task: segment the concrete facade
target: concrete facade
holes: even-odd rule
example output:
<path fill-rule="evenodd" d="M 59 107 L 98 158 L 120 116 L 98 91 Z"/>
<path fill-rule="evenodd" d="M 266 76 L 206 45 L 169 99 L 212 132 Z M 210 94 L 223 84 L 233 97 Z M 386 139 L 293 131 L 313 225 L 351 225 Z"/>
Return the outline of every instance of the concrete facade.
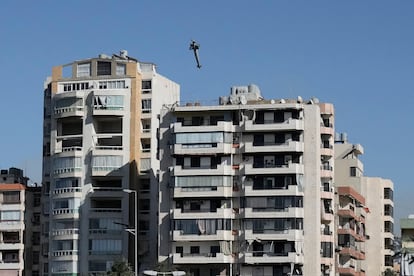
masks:
<path fill-rule="evenodd" d="M 316 100 L 304 101 L 300 98 L 292 100 L 263 100 L 256 85 L 232 87 L 230 97 L 221 97 L 218 105 L 204 106 L 199 103 L 190 103 L 166 107 L 161 117 L 160 142 L 161 167 L 160 172 L 159 261 L 196 275 L 335 275 L 334 249 L 333 180 L 333 134 L 334 114 L 332 105 L 320 103 Z"/>
<path fill-rule="evenodd" d="M 158 123 L 157 113 L 163 104 L 170 104 L 179 100 L 179 85 L 159 75 L 154 64 L 141 62 L 129 56 L 125 50 L 111 56 L 101 55 L 97 58 L 76 61 L 67 65 L 53 67 L 51 76 L 45 81 L 44 114 L 43 195 L 41 275 L 105 275 L 115 261 L 126 258 L 134 267 L 136 258 L 141 267 L 151 266 L 156 263 L 156 250 L 148 245 L 156 242 L 158 233 L 149 231 L 151 223 L 155 226 L 157 190 L 156 171 L 156 138 Z M 135 256 L 135 235 L 138 235 L 138 256 Z M 138 199 L 137 210 L 131 208 L 135 203 L 135 194 Z M 136 213 L 138 224 L 134 225 Z M 129 195 L 124 191 L 133 190 Z"/>
<path fill-rule="evenodd" d="M 351 269 L 353 273 L 361 273 L 356 275 L 380 275 L 387 269 L 393 269 L 393 243 L 394 239 L 393 230 L 393 184 L 390 180 L 377 177 L 368 177 L 364 176 L 363 164 L 359 158 L 364 152 L 363 147 L 358 144 L 350 144 L 347 140 L 347 136 L 343 134 L 337 137 L 335 145 L 335 185 L 337 188 L 348 187 L 361 196 L 365 203 L 354 199 L 354 204 L 356 217 L 353 220 L 358 228 L 359 234 L 354 235 L 356 248 L 357 252 L 364 253 L 364 256 L 358 254 L 351 257 L 349 261 L 344 263 L 345 267 L 349 265 L 356 264 Z"/>

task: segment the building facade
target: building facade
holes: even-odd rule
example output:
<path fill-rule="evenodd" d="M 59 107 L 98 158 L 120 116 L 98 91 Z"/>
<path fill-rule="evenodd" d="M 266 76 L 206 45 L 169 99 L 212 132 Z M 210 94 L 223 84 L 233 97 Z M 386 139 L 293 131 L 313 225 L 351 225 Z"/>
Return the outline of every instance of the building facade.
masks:
<path fill-rule="evenodd" d="M 42 210 L 42 238 L 41 275 L 105 275 L 115 261 L 128 258 L 132 265 L 151 266 L 156 262 L 156 249 L 148 245 L 157 241 L 157 231 L 148 231 L 151 226 L 156 226 L 156 220 L 150 221 L 150 217 L 157 216 L 156 210 L 158 190 L 155 179 L 156 165 L 156 132 L 158 121 L 157 112 L 163 104 L 170 104 L 179 100 L 179 86 L 156 72 L 154 64 L 141 62 L 129 56 L 125 50 L 111 56 L 103 55 L 93 58 L 76 61 L 66 65 L 53 67 L 51 76 L 45 81 L 44 108 L 44 134 Z M 130 209 L 137 204 L 138 210 Z"/>
<path fill-rule="evenodd" d="M 304 102 L 300 97 L 294 100 L 263 100 L 256 85 L 232 87 L 230 97 L 221 97 L 218 105 L 204 106 L 197 102 L 171 106 L 162 112 L 160 135 L 160 148 L 161 168 L 160 172 L 159 261 L 195 275 L 335 275 L 334 250 L 333 173 L 334 113 L 332 104 L 319 103 L 316 99 Z"/>
<path fill-rule="evenodd" d="M 363 175 L 364 171 L 363 164 L 358 157 L 364 153 L 362 145 L 349 143 L 345 134 L 341 134 L 336 138 L 335 149 L 335 186 L 339 189 L 346 187 L 353 190 L 355 194 L 360 196 L 360 200 L 353 196 L 353 204 L 345 208 L 355 207 L 349 213 L 354 215 L 349 217 L 349 221 L 354 223 L 354 232 L 350 232 L 351 245 L 355 242 L 351 248 L 355 249 L 359 254 L 349 254 L 347 259 L 341 258 L 343 267 L 355 273 L 364 273 L 367 275 L 380 275 L 387 269 L 393 269 L 393 243 L 394 239 L 393 230 L 393 184 L 390 180 L 377 177 L 367 177 Z M 338 229 L 341 225 L 339 222 Z"/>
<path fill-rule="evenodd" d="M 414 275 L 414 215 L 410 215 L 406 218 L 400 219 L 401 237 L 401 243 L 400 260 L 400 268 L 402 276 Z"/>
<path fill-rule="evenodd" d="M 0 173 L 0 253 L 0 275 L 9 276 L 22 276 L 28 274 L 24 274 L 25 262 L 24 255 L 25 243 L 24 239 L 25 227 L 25 194 L 27 179 L 23 175 L 23 171 L 15 168 L 11 168 L 8 170 L 1 170 Z"/>

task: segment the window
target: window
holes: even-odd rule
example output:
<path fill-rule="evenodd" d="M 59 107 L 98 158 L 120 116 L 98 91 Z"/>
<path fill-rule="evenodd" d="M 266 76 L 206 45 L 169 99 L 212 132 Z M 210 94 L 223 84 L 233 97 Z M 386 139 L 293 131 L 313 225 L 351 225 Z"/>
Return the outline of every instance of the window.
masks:
<path fill-rule="evenodd" d="M 119 81 L 100 81 L 99 84 L 99 89 L 122 89 L 126 88 L 126 84 L 125 81 L 121 80 L 117 80 Z"/>
<path fill-rule="evenodd" d="M 151 80 L 143 80 L 142 83 L 142 93 L 150 93 L 152 88 L 152 84 Z"/>
<path fill-rule="evenodd" d="M 384 188 L 384 199 L 388 199 L 393 200 L 393 190 L 390 188 Z"/>
<path fill-rule="evenodd" d="M 1 221 L 19 221 L 20 219 L 20 211 L 2 211 L 1 214 Z"/>
<path fill-rule="evenodd" d="M 20 191 L 9 191 L 7 192 L 3 192 L 3 204 L 12 204 L 19 203 L 20 201 Z"/>
<path fill-rule="evenodd" d="M 126 64 L 122 63 L 118 63 L 116 66 L 116 75 L 120 76 L 125 75 L 126 75 Z"/>
<path fill-rule="evenodd" d="M 181 256 L 182 258 L 183 254 L 183 247 L 181 246 L 177 246 L 176 249 L 176 253 L 179 253 Z"/>
<path fill-rule="evenodd" d="M 142 199 L 140 200 L 139 201 L 139 209 L 141 214 L 148 214 L 150 210 L 150 199 Z"/>
<path fill-rule="evenodd" d="M 90 254 L 94 255 L 115 254 L 120 254 L 122 250 L 122 240 L 114 240 L 107 239 L 103 240 L 89 240 L 89 246 Z"/>
<path fill-rule="evenodd" d="M 34 207 L 39 207 L 41 204 L 41 194 L 39 193 L 34 193 L 33 206 Z"/>
<path fill-rule="evenodd" d="M 98 61 L 97 64 L 97 74 L 98 76 L 103 75 L 111 75 L 111 62 Z"/>
<path fill-rule="evenodd" d="M 356 177 L 357 173 L 357 171 L 356 167 L 350 167 L 350 176 L 352 177 Z"/>
<path fill-rule="evenodd" d="M 32 253 L 32 257 L 33 263 L 34 265 L 39 264 L 40 254 L 40 252 L 38 251 L 33 251 Z M 35 275 L 33 272 L 32 275 Z"/>
<path fill-rule="evenodd" d="M 88 63 L 77 64 L 77 77 L 87 77 L 91 75 L 91 65 L 92 64 Z"/>
<path fill-rule="evenodd" d="M 194 167 L 200 167 L 200 157 L 191 157 L 191 165 L 189 166 Z"/>
<path fill-rule="evenodd" d="M 142 101 L 142 112 L 145 113 L 150 113 L 151 111 L 151 99 L 145 99 L 143 100 Z"/>
<path fill-rule="evenodd" d="M 191 246 L 190 249 L 190 253 L 193 254 L 199 254 L 200 250 L 200 247 L 198 246 Z"/>

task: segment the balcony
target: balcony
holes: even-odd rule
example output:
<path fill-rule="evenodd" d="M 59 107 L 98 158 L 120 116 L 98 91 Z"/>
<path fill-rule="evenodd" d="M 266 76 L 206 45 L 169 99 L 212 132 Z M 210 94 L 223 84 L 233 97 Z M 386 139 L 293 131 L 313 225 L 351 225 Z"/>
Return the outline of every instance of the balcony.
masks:
<path fill-rule="evenodd" d="M 78 187 L 67 187 L 63 188 L 57 188 L 52 191 L 52 194 L 53 198 L 64 198 L 81 197 L 82 195 L 82 188 Z"/>
<path fill-rule="evenodd" d="M 53 215 L 55 219 L 64 219 L 79 218 L 79 211 L 78 209 L 66 208 L 60 208 L 58 209 L 53 209 L 52 211 L 52 215 Z"/>
<path fill-rule="evenodd" d="M 243 151 L 247 153 L 257 153 L 266 152 L 264 153 L 273 152 L 303 152 L 304 150 L 304 144 L 303 142 L 295 141 L 286 141 L 288 142 L 276 144 L 278 143 L 265 143 L 259 144 L 252 142 L 246 142 L 242 148 Z"/>
<path fill-rule="evenodd" d="M 303 191 L 301 191 L 298 185 L 287 185 L 282 188 L 264 189 L 253 189 L 253 181 L 246 181 L 244 185 L 244 194 L 247 196 L 298 196 L 302 195 L 303 197 Z"/>
<path fill-rule="evenodd" d="M 106 91 L 98 90 L 94 92 L 94 99 L 92 107 L 93 107 L 93 115 L 99 116 L 103 115 L 118 116 L 122 116 L 125 114 L 124 97 L 123 92 L 119 91 L 117 95 L 111 95 L 112 91 Z"/>
<path fill-rule="evenodd" d="M 83 102 L 84 91 L 74 91 L 72 92 L 59 93 L 54 96 L 54 108 L 53 112 L 55 118 L 74 117 L 83 117 L 85 113 L 84 110 L 85 110 Z"/>
<path fill-rule="evenodd" d="M 252 229 L 246 229 L 244 234 L 245 240 L 253 240 L 257 239 L 264 240 L 285 240 L 290 241 L 303 240 L 304 236 L 303 234 L 303 230 L 292 229 L 278 230 L 263 230 L 259 231 L 257 230 L 253 231 Z"/>
<path fill-rule="evenodd" d="M 283 209 L 269 208 L 253 208 L 249 207 L 251 208 L 244 208 L 244 217 L 247 218 L 276 218 L 297 217 L 304 217 L 304 209 L 302 208 L 288 207 Z M 262 199 L 265 200 L 267 199 Z"/>
<path fill-rule="evenodd" d="M 356 221 L 365 222 L 365 218 L 362 216 L 355 213 L 355 208 L 353 207 L 354 206 L 349 204 L 346 206 L 338 210 L 337 211 L 338 216 L 343 217 L 352 218 L 356 220 Z"/>
<path fill-rule="evenodd" d="M 234 190 L 233 192 L 233 187 L 229 186 L 210 186 L 208 187 L 175 187 L 174 190 L 174 198 L 193 198 L 194 196 L 201 197 L 226 197 L 232 197 Z"/>
<path fill-rule="evenodd" d="M 51 231 L 51 236 L 52 236 L 54 240 L 71 240 L 78 239 L 79 237 L 79 229 L 77 228 L 73 228 L 71 229 L 55 229 Z"/>
<path fill-rule="evenodd" d="M 235 153 L 236 149 L 232 143 L 207 143 L 205 144 L 188 144 L 190 145 L 182 144 L 174 144 L 173 148 L 172 149 L 172 154 L 181 155 L 198 155 L 196 156 L 205 155 L 226 154 L 230 154 Z"/>
<path fill-rule="evenodd" d="M 194 265 L 203 264 L 210 264 L 231 263 L 235 263 L 234 258 L 230 255 L 225 255 L 222 253 L 202 253 L 196 254 L 186 253 L 182 254 L 178 253 L 174 253 L 176 254 L 173 254 L 173 264 L 196 264 Z"/>
<path fill-rule="evenodd" d="M 206 234 L 200 235 L 196 233 L 192 234 L 189 234 L 185 233 L 181 230 L 174 230 L 173 233 L 173 241 L 209 241 L 226 240 L 228 241 L 235 240 L 238 235 L 238 233 L 234 231 L 230 230 L 218 230 L 213 234 Z"/>
<path fill-rule="evenodd" d="M 293 130 L 303 130 L 304 128 L 304 124 L 303 120 L 299 119 L 294 119 L 290 118 L 290 119 L 280 123 L 272 121 L 264 121 L 261 123 L 256 123 L 251 120 L 245 122 L 244 126 L 243 127 L 243 131 L 250 132 L 248 131 L 255 132 L 268 132 Z"/>
<path fill-rule="evenodd" d="M 268 253 L 258 254 L 263 256 L 255 256 L 256 254 L 255 253 L 247 252 L 244 259 L 246 264 L 265 264 L 280 263 L 303 264 L 304 262 L 304 258 L 303 254 L 298 254 L 294 252 L 290 252 L 283 254 Z"/>
<path fill-rule="evenodd" d="M 53 250 L 50 255 L 55 259 L 58 259 L 62 261 L 68 260 L 67 261 L 73 260 L 77 260 L 78 258 L 78 250 Z"/>
<path fill-rule="evenodd" d="M 341 251 L 340 249 L 340 254 L 342 255 L 346 255 L 358 260 L 365 260 L 365 253 L 362 252 L 351 247 L 342 247 Z"/>
<path fill-rule="evenodd" d="M 196 217 L 200 219 L 218 219 L 223 218 L 230 219 L 234 219 L 236 215 L 236 211 L 231 208 L 217 208 L 215 212 L 214 211 L 210 211 L 210 209 L 200 210 L 190 210 L 174 209 L 173 212 L 173 219 L 194 219 L 194 217 Z"/>
<path fill-rule="evenodd" d="M 172 169 L 172 176 L 177 176 L 196 175 L 200 176 L 221 175 L 235 175 L 234 171 L 233 166 L 224 164 L 221 164 L 216 166 L 207 166 L 193 167 L 189 168 L 181 166 L 177 166 L 171 167 Z"/>
<path fill-rule="evenodd" d="M 256 165 L 254 165 L 252 161 L 251 161 L 243 165 L 242 168 L 245 175 L 269 174 L 304 174 L 304 168 L 303 164 L 293 163 L 289 163 L 285 165 L 281 165 L 279 166 L 275 165 L 271 166 L 269 165 L 261 167 L 256 167 Z"/>
<path fill-rule="evenodd" d="M 355 230 L 351 229 L 344 227 L 346 228 L 339 228 L 337 231 L 338 235 L 344 234 L 342 235 L 347 235 L 347 234 L 352 236 L 358 241 L 365 241 L 365 237 L 361 235 L 357 234 Z M 341 227 L 340 225 L 339 227 Z"/>
<path fill-rule="evenodd" d="M 193 126 L 192 122 L 177 122 L 172 124 L 171 127 L 172 133 L 179 133 L 183 132 L 185 133 L 192 132 L 196 133 L 205 132 L 233 132 L 235 131 L 235 127 L 231 121 L 225 122 L 227 121 L 218 121 L 217 124 L 209 124 L 207 121 L 205 125 L 203 124 L 194 124 Z"/>

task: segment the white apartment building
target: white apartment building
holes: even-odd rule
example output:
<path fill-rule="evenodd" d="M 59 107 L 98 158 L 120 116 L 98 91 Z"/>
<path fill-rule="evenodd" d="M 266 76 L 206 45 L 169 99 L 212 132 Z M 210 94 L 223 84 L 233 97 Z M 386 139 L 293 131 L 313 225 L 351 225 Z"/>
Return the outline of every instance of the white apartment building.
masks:
<path fill-rule="evenodd" d="M 393 243 L 394 239 L 393 230 L 393 184 L 390 180 L 377 177 L 367 177 L 363 176 L 363 164 L 359 158 L 360 155 L 364 153 L 362 146 L 358 144 L 352 144 L 348 142 L 345 133 L 336 138 L 335 149 L 335 187 L 349 187 L 359 194 L 365 199 L 365 204 L 362 202 L 357 202 L 356 206 L 360 212 L 358 215 L 361 220 L 356 222 L 360 225 L 358 235 L 354 237 L 360 245 L 363 240 L 365 245 L 359 249 L 365 251 L 365 260 L 360 262 L 362 267 L 353 266 L 354 274 L 343 274 L 346 275 L 380 275 L 387 269 L 393 269 Z M 356 263 L 358 259 L 354 256 L 351 261 L 341 264 L 345 267 L 353 262 Z M 366 274 L 355 274 L 359 269 Z"/>
<path fill-rule="evenodd" d="M 160 138 L 161 167 L 160 172 L 159 261 L 169 264 L 170 268 L 187 271 L 189 275 L 335 275 L 334 249 L 333 174 L 334 113 L 332 104 L 319 103 L 317 99 L 305 101 L 300 98 L 293 100 L 280 99 L 270 100 L 263 99 L 256 85 L 232 87 L 230 97 L 221 97 L 219 105 L 207 106 L 196 103 L 168 106 L 161 115 Z"/>
<path fill-rule="evenodd" d="M 141 269 L 156 264 L 156 247 L 149 246 L 157 242 L 157 231 L 148 231 L 157 228 L 157 203 L 158 191 L 156 178 L 157 164 L 156 130 L 158 126 L 158 114 L 163 104 L 171 104 L 179 100 L 179 85 L 158 74 L 154 64 L 141 62 L 129 56 L 125 50 L 111 56 L 99 55 L 99 57 L 75 61 L 66 65 L 53 67 L 51 76 L 45 81 L 44 116 L 44 126 L 42 246 L 41 275 L 105 275 L 116 260 L 127 259 L 134 267 L 136 259 Z M 138 210 L 133 209 L 136 197 Z M 134 243 L 137 234 L 138 246 Z"/>
<path fill-rule="evenodd" d="M 25 223 L 24 219 L 25 209 L 25 191 L 26 187 L 24 183 L 25 182 L 22 174 L 20 179 L 19 175 L 22 171 L 11 167 L 10 171 L 1 169 L 0 178 L 0 275 L 5 276 L 23 276 L 24 268 L 24 246 L 25 248 L 24 239 Z"/>

